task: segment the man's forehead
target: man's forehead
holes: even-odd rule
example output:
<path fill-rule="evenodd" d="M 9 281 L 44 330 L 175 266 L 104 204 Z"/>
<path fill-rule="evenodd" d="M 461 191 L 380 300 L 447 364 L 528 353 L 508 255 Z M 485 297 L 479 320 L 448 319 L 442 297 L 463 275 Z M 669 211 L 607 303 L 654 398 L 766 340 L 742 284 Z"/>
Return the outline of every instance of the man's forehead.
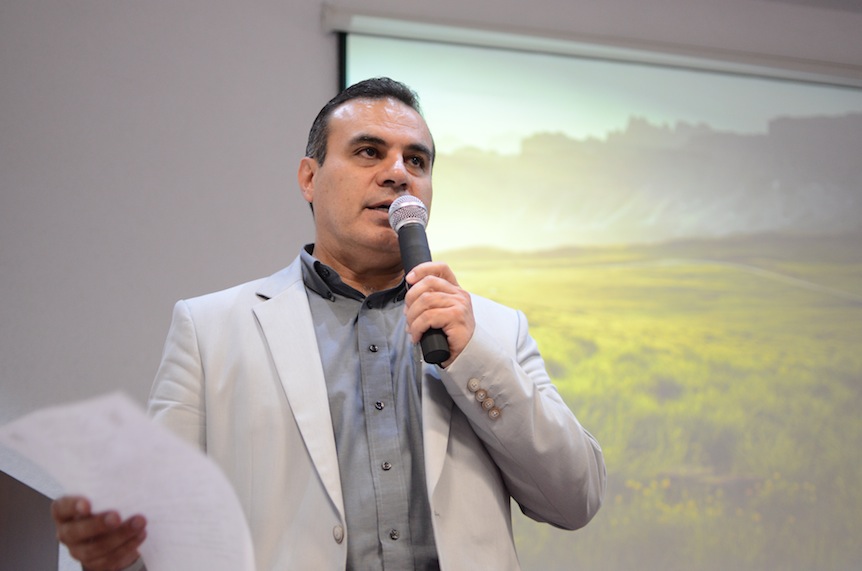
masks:
<path fill-rule="evenodd" d="M 332 113 L 330 120 L 330 133 L 342 128 L 350 130 L 355 128 L 366 129 L 378 126 L 384 128 L 388 126 L 415 129 L 430 137 L 430 131 L 423 117 L 413 108 L 397 99 L 389 98 L 372 99 L 368 98 L 357 98 L 348 101 L 337 107 Z"/>

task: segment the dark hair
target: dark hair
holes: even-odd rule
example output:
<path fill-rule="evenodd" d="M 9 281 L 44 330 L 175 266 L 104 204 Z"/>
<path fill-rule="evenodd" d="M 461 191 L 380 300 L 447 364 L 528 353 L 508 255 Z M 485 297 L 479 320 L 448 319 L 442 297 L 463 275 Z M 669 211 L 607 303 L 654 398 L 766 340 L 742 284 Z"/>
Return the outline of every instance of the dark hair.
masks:
<path fill-rule="evenodd" d="M 391 98 L 401 102 L 410 107 L 421 115 L 421 111 L 417 94 L 410 88 L 402 83 L 386 77 L 380 77 L 364 80 L 352 85 L 341 92 L 328 102 L 320 111 L 315 119 L 309 132 L 306 150 L 306 156 L 314 159 L 322 165 L 326 156 L 329 128 L 329 119 L 334 110 L 341 105 L 353 99 L 382 99 Z"/>

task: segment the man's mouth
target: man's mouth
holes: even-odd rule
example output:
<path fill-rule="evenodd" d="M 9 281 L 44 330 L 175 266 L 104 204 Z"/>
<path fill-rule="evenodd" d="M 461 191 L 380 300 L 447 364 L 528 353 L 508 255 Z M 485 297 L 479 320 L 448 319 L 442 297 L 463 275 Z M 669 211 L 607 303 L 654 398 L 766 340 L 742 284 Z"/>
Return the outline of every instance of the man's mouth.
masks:
<path fill-rule="evenodd" d="M 377 210 L 388 213 L 391 202 L 387 202 L 369 206 L 368 208 L 372 210 Z"/>

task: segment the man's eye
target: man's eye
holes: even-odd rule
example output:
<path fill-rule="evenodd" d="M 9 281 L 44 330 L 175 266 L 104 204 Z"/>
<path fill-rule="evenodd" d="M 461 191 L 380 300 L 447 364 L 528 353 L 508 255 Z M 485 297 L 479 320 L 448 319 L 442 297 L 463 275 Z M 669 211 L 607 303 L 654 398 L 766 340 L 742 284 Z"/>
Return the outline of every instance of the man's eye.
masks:
<path fill-rule="evenodd" d="M 360 149 L 360 154 L 370 158 L 374 158 L 380 156 L 376 148 L 371 147 L 368 147 Z"/>
<path fill-rule="evenodd" d="M 411 165 L 424 169 L 425 167 L 426 162 L 424 158 L 419 156 L 415 156 L 408 159 Z"/>

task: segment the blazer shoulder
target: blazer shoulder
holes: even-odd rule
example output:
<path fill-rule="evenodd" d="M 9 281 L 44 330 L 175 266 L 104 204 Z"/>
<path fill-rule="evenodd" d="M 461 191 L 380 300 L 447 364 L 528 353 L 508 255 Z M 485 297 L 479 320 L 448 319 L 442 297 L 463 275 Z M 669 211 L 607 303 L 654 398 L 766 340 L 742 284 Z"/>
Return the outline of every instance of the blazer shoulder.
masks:
<path fill-rule="evenodd" d="M 492 300 L 476 294 L 471 294 L 471 298 L 474 311 L 477 321 L 485 322 L 488 321 L 502 325 L 507 324 L 514 326 L 518 326 L 522 320 L 526 319 L 524 315 L 521 311 Z"/>
<path fill-rule="evenodd" d="M 248 308 L 278 295 L 297 283 L 302 284 L 301 268 L 297 259 L 288 266 L 269 276 L 253 280 L 221 290 L 182 300 L 178 304 L 185 304 L 192 313 L 222 311 L 232 308 Z"/>

